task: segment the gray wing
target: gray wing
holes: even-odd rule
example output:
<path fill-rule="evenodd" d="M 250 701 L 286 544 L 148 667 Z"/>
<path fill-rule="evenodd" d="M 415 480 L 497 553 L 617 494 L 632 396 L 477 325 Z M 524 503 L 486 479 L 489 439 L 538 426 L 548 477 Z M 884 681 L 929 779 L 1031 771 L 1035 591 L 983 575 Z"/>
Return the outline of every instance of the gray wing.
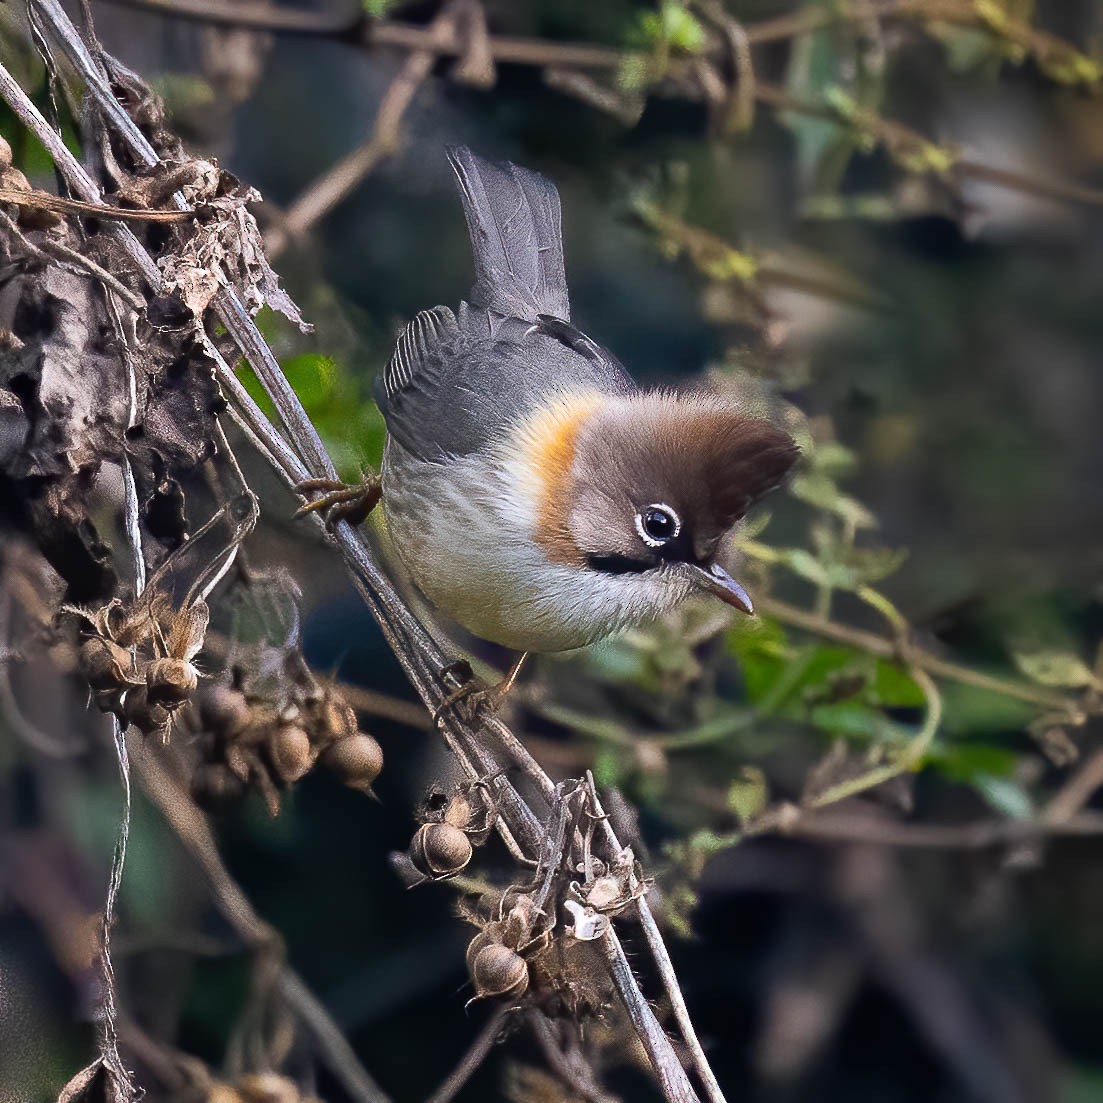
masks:
<path fill-rule="evenodd" d="M 385 371 L 376 379 L 375 394 L 390 434 L 409 452 L 423 460 L 436 461 L 447 455 L 467 455 L 497 441 L 552 394 L 590 391 L 622 395 L 636 388 L 615 357 L 561 320 L 549 318 L 530 323 L 514 318 L 493 318 L 464 304 L 458 316 L 442 305 L 418 314 L 402 333 Z"/>
<path fill-rule="evenodd" d="M 549 315 L 568 322 L 570 318 L 561 233 L 561 210 L 557 189 L 540 174 L 508 162 L 495 163 L 482 159 L 465 147 L 450 147 L 447 152 L 459 188 L 474 254 L 476 280 L 469 299 L 474 306 L 535 323 L 539 315 Z"/>

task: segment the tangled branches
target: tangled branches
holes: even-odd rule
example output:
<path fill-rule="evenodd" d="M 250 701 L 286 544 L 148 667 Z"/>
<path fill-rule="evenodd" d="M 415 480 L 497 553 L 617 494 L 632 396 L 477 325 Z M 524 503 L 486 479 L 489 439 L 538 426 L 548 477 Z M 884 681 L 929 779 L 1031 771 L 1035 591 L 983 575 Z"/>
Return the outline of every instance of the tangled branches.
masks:
<path fill-rule="evenodd" d="M 96 135 L 114 151 L 102 168 L 117 201 L 153 208 L 163 199 L 197 215 L 166 241 L 147 234 L 145 242 L 120 222 L 106 222 L 103 232 L 131 317 L 120 320 L 123 380 L 130 379 L 130 398 L 104 429 L 102 448 L 78 467 L 87 478 L 105 461 L 135 466 L 121 449 L 125 431 L 148 422 L 157 390 L 173 374 L 151 368 L 139 373 L 131 331 L 149 317 L 133 309 L 144 295 L 170 324 L 162 336 L 187 348 L 190 376 L 219 382 L 229 400 L 229 412 L 289 485 L 335 475 L 323 446 L 250 317 L 263 302 L 299 318 L 264 261 L 245 202 L 250 196 L 213 165 L 187 161 L 161 121 L 156 103 L 129 73 L 80 38 L 57 3 L 45 0 L 33 9 L 84 80 L 97 109 Z M 516 861 L 536 871 L 527 890 L 492 890 L 500 918 L 484 923 L 470 962 L 477 995 L 497 995 L 557 1017 L 606 1008 L 616 990 L 668 1099 L 692 1101 L 697 1094 L 629 966 L 609 916 L 629 910 L 644 920 L 646 937 L 696 1069 L 713 1101 L 722 1098 L 691 1028 L 664 946 L 650 916 L 632 860 L 603 819 L 592 785 L 557 789 L 507 728 L 496 721 L 449 711 L 440 726 L 468 786 L 439 810 L 428 809 L 410 858 L 430 878 L 457 872 L 466 865 L 472 837 L 498 832 Z M 258 784 L 276 811 L 275 781 L 291 783 L 320 759 L 357 787 L 369 787 L 380 762 L 346 709 L 300 669 L 282 680 L 293 688 L 280 701 L 267 700 L 250 677 L 231 674 L 229 684 L 204 688 L 195 661 L 207 630 L 209 593 L 233 563 L 255 518 L 255 503 L 222 430 L 212 418 L 200 438 L 216 442 L 194 457 L 207 465 L 209 487 L 234 478 L 250 508 L 234 530 L 227 550 L 209 561 L 179 603 L 160 590 L 172 553 L 143 581 L 150 554 L 134 518 L 127 531 L 138 564 L 136 596 L 77 613 L 85 625 L 81 657 L 101 708 L 161 739 L 185 723 L 185 707 L 200 692 L 201 762 L 193 787 L 199 795 L 224 795 L 238 781 Z M 365 600 L 427 705 L 436 710 L 445 700 L 444 658 L 379 573 L 358 535 L 344 523 L 337 525 L 336 541 Z M 58 169 L 84 204 L 101 204 L 105 194 L 8 74 L 0 71 L 0 92 L 56 159 Z M 244 390 L 226 361 L 233 341 L 253 366 L 280 415 L 286 435 L 280 435 Z M 111 1091 L 122 1100 L 132 1091 L 114 1056 L 94 1066 L 111 1072 Z M 179 464 L 169 464 L 157 489 L 181 506 Z M 147 530 L 156 514 L 156 492 L 136 495 Z M 104 356 L 105 384 L 118 391 L 119 358 Z M 203 323 L 212 308 L 224 323 L 230 337 L 213 337 Z M 191 548 L 180 508 L 169 541 Z M 91 1089 L 92 1074 L 83 1074 L 68 1090 L 74 1099 Z M 525 796 L 509 776 L 518 768 L 527 781 Z M 220 404 L 208 399 L 200 407 L 210 416 Z M 149 395 L 139 392 L 137 378 L 149 379 Z M 191 395 L 186 379 L 175 391 Z"/>

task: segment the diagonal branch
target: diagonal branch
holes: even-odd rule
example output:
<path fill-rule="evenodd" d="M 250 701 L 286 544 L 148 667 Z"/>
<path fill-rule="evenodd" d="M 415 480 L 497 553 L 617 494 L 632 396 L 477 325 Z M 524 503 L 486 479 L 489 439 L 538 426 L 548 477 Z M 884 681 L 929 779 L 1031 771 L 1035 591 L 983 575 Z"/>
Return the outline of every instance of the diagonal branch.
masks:
<path fill-rule="evenodd" d="M 368 141 L 344 157 L 321 176 L 287 209 L 285 216 L 267 237 L 266 248 L 270 258 L 278 256 L 290 240 L 297 238 L 329 212 L 381 163 L 393 155 L 399 147 L 401 123 L 417 92 L 432 71 L 437 55 L 431 48 L 410 51 L 390 84 L 379 106 L 371 136 Z M 453 6 L 447 6 L 428 28 L 429 45 L 449 40 L 454 36 L 459 15 Z"/>
<path fill-rule="evenodd" d="M 275 405 L 287 436 L 281 434 L 247 396 L 227 363 L 208 345 L 236 414 L 285 481 L 292 486 L 308 477 L 334 477 L 334 468 L 316 430 L 236 292 L 225 288 L 215 300 L 214 311 L 254 370 Z M 516 738 L 501 722 L 465 723 L 450 709 L 440 725 L 443 737 L 468 773 L 488 779 L 508 829 L 530 856 L 539 854 L 544 834 L 543 822 L 553 810 L 546 797 L 555 787 Z M 333 537 L 357 588 L 403 668 L 427 706 L 437 710 L 447 691 L 440 676 L 445 658 L 379 570 L 359 532 L 342 522 Z M 616 933 L 610 928 L 600 945 L 613 981 L 670 1103 L 696 1103 L 697 1097 L 675 1051 L 639 987 Z M 56 0 L 36 0 L 42 19 L 86 84 L 91 98 L 139 164 L 150 169 L 158 164 L 158 155 L 111 93 L 106 77 Z M 0 92 L 23 122 L 41 139 L 70 186 L 88 203 L 103 203 L 99 189 L 9 74 L 0 67 Z M 152 288 L 159 288 L 161 277 L 155 261 L 125 225 L 111 228 Z M 541 815 L 526 802 L 503 771 L 499 756 L 522 767 L 546 802 Z M 676 982 L 668 971 L 660 970 L 668 987 Z M 692 1036 L 692 1028 L 679 1015 L 679 1025 Z M 184 199 L 177 193 L 172 202 L 182 210 Z"/>

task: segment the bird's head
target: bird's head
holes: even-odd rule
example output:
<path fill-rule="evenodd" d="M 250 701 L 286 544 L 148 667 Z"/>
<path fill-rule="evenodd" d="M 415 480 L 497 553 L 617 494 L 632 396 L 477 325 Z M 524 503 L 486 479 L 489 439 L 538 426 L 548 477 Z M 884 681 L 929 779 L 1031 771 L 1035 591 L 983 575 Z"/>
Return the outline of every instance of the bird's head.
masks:
<path fill-rule="evenodd" d="M 545 428 L 540 466 L 542 491 L 536 536 L 551 559 L 611 576 L 632 576 L 666 582 L 682 594 L 694 588 L 709 593 L 750 614 L 754 609 L 745 589 L 715 561 L 725 536 L 757 500 L 781 483 L 800 454 L 790 436 L 768 422 L 749 416 L 714 396 L 647 392 L 629 396 L 565 402 Z"/>

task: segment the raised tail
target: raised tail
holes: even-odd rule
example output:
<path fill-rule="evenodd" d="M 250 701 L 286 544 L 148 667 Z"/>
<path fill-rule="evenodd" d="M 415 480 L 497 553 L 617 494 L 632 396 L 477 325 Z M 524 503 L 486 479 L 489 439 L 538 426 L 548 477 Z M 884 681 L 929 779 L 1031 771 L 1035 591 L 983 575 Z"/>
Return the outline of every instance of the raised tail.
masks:
<path fill-rule="evenodd" d="M 448 157 L 457 179 L 474 253 L 476 280 L 469 298 L 473 305 L 534 322 L 539 314 L 550 315 L 568 322 L 570 318 L 561 234 L 561 210 L 557 189 L 541 175 L 508 162 L 497 163 L 484 160 L 465 147 L 448 147 Z"/>

